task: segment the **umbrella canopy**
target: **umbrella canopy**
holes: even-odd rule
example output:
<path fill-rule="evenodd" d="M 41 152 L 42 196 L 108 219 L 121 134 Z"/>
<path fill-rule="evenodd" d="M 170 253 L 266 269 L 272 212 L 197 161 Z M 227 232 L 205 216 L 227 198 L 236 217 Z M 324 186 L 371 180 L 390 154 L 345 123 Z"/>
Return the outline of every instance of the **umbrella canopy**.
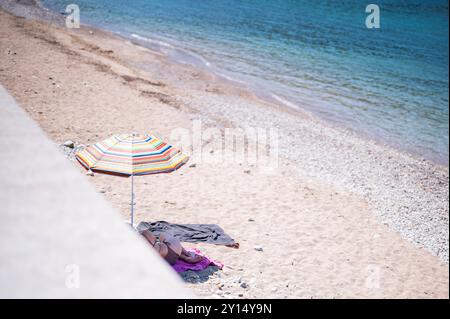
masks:
<path fill-rule="evenodd" d="M 141 175 L 172 172 L 187 162 L 188 156 L 184 155 L 181 151 L 152 135 L 133 134 L 114 135 L 107 139 L 86 148 L 80 151 L 75 154 L 76 159 L 85 167 L 90 170 L 98 172 L 131 176 L 131 224 L 133 227 L 134 211 L 134 175 Z"/>
<path fill-rule="evenodd" d="M 114 135 L 107 139 L 86 148 L 75 155 L 78 161 L 89 170 L 100 172 L 128 175 L 137 175 L 161 173 L 170 172 L 177 169 L 187 161 L 188 157 L 179 150 L 152 135 L 134 134 L 124 134 L 120 135 Z"/>

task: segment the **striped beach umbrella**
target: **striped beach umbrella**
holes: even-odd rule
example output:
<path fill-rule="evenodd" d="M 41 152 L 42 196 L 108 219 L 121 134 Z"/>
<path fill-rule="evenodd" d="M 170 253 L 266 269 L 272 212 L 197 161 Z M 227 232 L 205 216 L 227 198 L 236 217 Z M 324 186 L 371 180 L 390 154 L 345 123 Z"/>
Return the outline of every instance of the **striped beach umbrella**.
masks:
<path fill-rule="evenodd" d="M 131 176 L 131 225 L 133 225 L 134 211 L 134 176 L 139 175 L 165 173 L 174 171 L 187 162 L 188 157 L 179 150 L 171 145 L 152 135 L 131 133 L 131 134 L 114 135 L 105 140 L 90 146 L 80 151 L 75 154 L 76 159 L 87 169 L 96 172 L 126 176 Z"/>

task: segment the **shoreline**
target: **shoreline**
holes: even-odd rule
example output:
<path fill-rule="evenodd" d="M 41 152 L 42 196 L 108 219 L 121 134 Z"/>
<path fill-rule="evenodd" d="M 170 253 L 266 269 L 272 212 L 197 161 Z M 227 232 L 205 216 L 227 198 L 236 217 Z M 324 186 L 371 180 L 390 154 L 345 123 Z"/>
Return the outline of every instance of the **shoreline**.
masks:
<path fill-rule="evenodd" d="M 205 66 L 192 62 L 183 62 L 167 53 L 146 43 L 147 41 L 159 43 L 158 37 L 150 38 L 136 34 L 131 34 L 127 35 L 120 32 L 103 28 L 94 24 L 84 24 L 83 22 L 82 27 L 99 30 L 103 31 L 112 36 L 116 36 L 130 42 L 148 49 L 156 54 L 163 54 L 167 60 L 177 64 L 184 64 L 197 69 L 202 72 L 209 73 L 219 81 L 238 89 L 248 91 L 249 94 L 264 103 L 272 105 L 282 111 L 305 116 L 313 117 L 323 125 L 332 127 L 334 129 L 352 134 L 357 138 L 361 138 L 401 153 L 405 153 L 415 159 L 420 161 L 425 160 L 435 165 L 441 166 L 448 169 L 448 158 L 442 158 L 430 152 L 422 152 L 418 149 L 412 146 L 404 147 L 398 142 L 369 132 L 365 132 L 359 128 L 353 128 L 350 123 L 345 124 L 334 121 L 329 117 L 325 118 L 317 114 L 305 105 L 299 105 L 282 96 L 280 96 L 271 91 L 266 92 L 265 88 L 260 85 L 254 85 L 244 80 L 234 79 L 227 75 L 225 70 L 209 68 L 209 62 L 202 56 L 177 46 L 172 43 L 167 43 L 173 51 L 179 51 L 191 56 L 201 61 Z M 39 0 L 29 0 L 36 3 L 39 9 L 46 12 L 45 15 L 34 17 L 38 20 L 42 20 L 53 23 L 60 19 L 60 25 L 63 26 L 64 16 L 57 12 L 43 6 Z"/>
<path fill-rule="evenodd" d="M 138 181 L 139 196 L 137 219 L 142 220 L 155 220 L 165 216 L 175 222 L 216 222 L 241 242 L 242 249 L 231 251 L 222 247 L 200 247 L 210 255 L 225 262 L 230 295 L 247 297 L 290 296 L 305 297 L 388 296 L 430 297 L 430 293 L 448 297 L 448 249 L 448 168 L 433 164 L 327 125 L 321 120 L 308 115 L 300 116 L 280 110 L 278 106 L 263 103 L 239 88 L 232 88 L 189 66 L 175 65 L 162 56 L 100 30 L 89 27 L 74 31 L 66 30 L 41 22 L 9 17 L 0 10 L 5 28 L 2 35 L 2 55 L 0 78 L 2 83 L 56 144 L 62 144 L 67 138 L 83 144 L 93 143 L 117 131 L 146 130 L 150 125 L 166 138 L 174 127 L 190 128 L 194 119 L 201 119 L 207 127 L 277 127 L 280 131 L 280 170 L 276 176 L 260 175 L 254 168 L 225 163 L 226 172 L 198 162 L 196 168 L 185 167 L 171 177 L 155 176 L 149 186 L 144 178 Z M 98 174 L 90 180 L 125 217 L 128 211 L 126 196 L 128 186 L 111 177 Z M 383 270 L 386 285 L 380 290 L 364 288 L 367 266 L 372 264 L 394 271 Z M 222 298 L 228 294 L 214 286 L 223 283 L 223 278 L 215 277 L 206 283 L 190 285 L 202 296 L 210 296 L 222 291 Z M 156 202 L 146 198 L 145 193 L 155 187 L 175 192 L 174 183 L 181 188 L 176 201 L 166 197 Z M 276 246 L 287 240 L 279 235 L 280 231 L 292 241 L 288 248 L 293 258 L 276 251 Z M 289 261 L 279 273 L 265 257 Z M 233 282 L 241 273 L 252 288 L 244 290 Z M 291 283 L 288 288 L 271 284 L 271 276 Z M 256 243 L 264 246 L 265 254 L 256 253 L 252 248 Z M 279 228 L 266 224 L 265 220 L 280 220 Z M 34 55 L 27 53 L 27 45 L 39 47 Z M 319 287 L 324 280 L 330 280 L 330 288 Z M 238 185 L 247 185 L 238 194 L 234 192 Z M 214 149 L 214 143 L 205 141 L 206 147 Z M 335 270 L 332 278 L 326 277 L 331 268 Z M 425 247 L 440 259 L 417 247 Z M 314 274 L 308 279 L 299 273 Z M 276 187 L 289 190 L 281 193 Z"/>
<path fill-rule="evenodd" d="M 208 69 L 195 63 L 181 62 L 143 43 L 144 40 L 136 40 L 116 32 L 93 25 L 85 24 L 83 26 L 91 29 L 102 30 L 102 31 L 121 38 L 125 41 L 129 41 L 136 45 L 141 46 L 157 54 L 161 54 L 168 60 L 173 63 L 181 65 L 187 65 L 202 72 L 210 73 L 218 81 L 237 89 L 247 91 L 249 95 L 261 102 L 277 109 L 282 112 L 286 112 L 294 115 L 311 117 L 325 126 L 329 126 L 338 131 L 342 131 L 348 134 L 354 135 L 357 138 L 367 140 L 383 147 L 388 148 L 401 153 L 404 153 L 413 158 L 420 161 L 427 161 L 434 165 L 440 166 L 445 169 L 449 169 L 448 159 L 438 158 L 429 154 L 427 155 L 410 147 L 402 148 L 399 144 L 392 141 L 389 142 L 379 136 L 355 129 L 345 124 L 339 123 L 319 116 L 305 106 L 300 106 L 270 91 L 263 93 L 264 87 L 252 86 L 244 80 L 235 79 L 230 76 L 220 73 L 224 70 L 218 70 Z M 184 49 L 174 47 L 174 49 L 184 51 Z M 190 52 L 186 54 L 194 54 Z"/>

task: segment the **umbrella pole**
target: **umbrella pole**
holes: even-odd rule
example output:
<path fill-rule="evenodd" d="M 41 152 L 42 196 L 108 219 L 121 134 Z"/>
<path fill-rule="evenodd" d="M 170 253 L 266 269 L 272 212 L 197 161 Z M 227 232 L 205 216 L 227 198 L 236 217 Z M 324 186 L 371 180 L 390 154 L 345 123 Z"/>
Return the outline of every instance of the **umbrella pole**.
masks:
<path fill-rule="evenodd" d="M 132 174 L 131 177 L 131 226 L 134 227 L 134 174 Z"/>

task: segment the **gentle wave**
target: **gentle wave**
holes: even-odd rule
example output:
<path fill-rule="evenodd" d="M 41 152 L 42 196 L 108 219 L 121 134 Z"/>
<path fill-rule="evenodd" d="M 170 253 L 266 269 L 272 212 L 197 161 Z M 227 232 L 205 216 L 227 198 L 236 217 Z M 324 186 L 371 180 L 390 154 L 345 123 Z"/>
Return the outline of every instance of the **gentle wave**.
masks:
<path fill-rule="evenodd" d="M 302 110 L 299 106 L 277 95 L 272 93 L 271 96 L 274 99 L 284 105 L 292 109 L 297 110 Z"/>
<path fill-rule="evenodd" d="M 146 43 L 155 44 L 159 46 L 161 46 L 173 49 L 174 47 L 170 44 L 169 43 L 158 40 L 150 39 L 151 38 L 141 36 L 137 34 L 132 33 L 130 36 L 138 40 L 146 42 Z"/>

